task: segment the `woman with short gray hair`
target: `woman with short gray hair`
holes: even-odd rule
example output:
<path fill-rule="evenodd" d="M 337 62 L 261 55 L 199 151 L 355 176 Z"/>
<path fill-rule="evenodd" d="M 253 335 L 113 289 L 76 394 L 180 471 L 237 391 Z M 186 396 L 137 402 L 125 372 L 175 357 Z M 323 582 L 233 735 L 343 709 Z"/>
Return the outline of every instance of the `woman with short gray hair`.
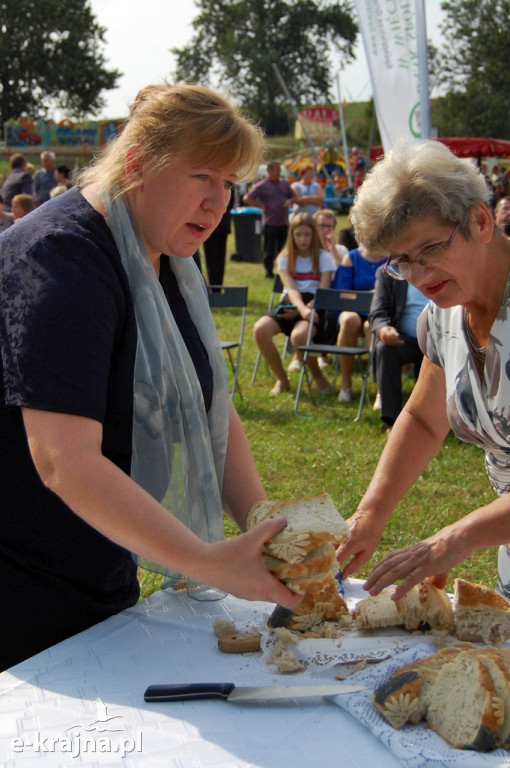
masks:
<path fill-rule="evenodd" d="M 375 165 L 362 186 L 350 214 L 357 236 L 371 251 L 390 254 L 384 270 L 395 279 L 409 281 L 430 300 L 418 322 L 418 339 L 425 356 L 416 386 L 393 427 L 372 479 L 354 515 L 349 520 L 351 539 L 338 551 L 339 562 L 346 562 L 342 575 L 347 576 L 359 570 L 373 555 L 386 523 L 395 508 L 437 452 L 450 429 L 461 439 L 484 448 L 486 471 L 498 497 L 493 502 L 479 507 L 421 542 L 386 555 L 372 570 L 364 587 L 374 595 L 393 582 L 400 582 L 393 597 L 399 599 L 423 578 L 431 578 L 437 586 L 445 586 L 448 571 L 472 555 L 475 549 L 500 546 L 498 566 L 498 589 L 510 599 L 510 502 L 510 242 L 495 225 L 486 182 L 472 161 L 459 159 L 438 141 L 422 141 L 410 146 L 400 143 Z"/>

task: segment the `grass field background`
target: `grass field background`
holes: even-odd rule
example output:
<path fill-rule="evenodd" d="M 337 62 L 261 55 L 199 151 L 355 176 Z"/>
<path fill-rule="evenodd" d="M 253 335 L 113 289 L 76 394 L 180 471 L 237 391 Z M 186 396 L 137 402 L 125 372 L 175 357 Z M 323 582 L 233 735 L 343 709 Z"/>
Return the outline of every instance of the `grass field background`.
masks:
<path fill-rule="evenodd" d="M 305 388 L 300 404 L 300 417 L 293 414 L 293 406 L 298 374 L 291 374 L 291 391 L 276 398 L 268 396 L 274 380 L 265 363 L 261 363 L 254 386 L 250 382 L 257 351 L 252 334 L 253 323 L 266 311 L 272 282 L 265 278 L 262 264 L 231 261 L 229 257 L 235 250 L 234 234 L 229 237 L 225 285 L 248 285 L 248 314 L 239 381 L 242 397 L 236 395 L 235 402 L 249 440 L 264 485 L 270 498 L 291 499 L 328 492 L 345 519 L 352 515 L 370 480 L 386 440 L 386 434 L 378 413 L 372 410 L 376 389 L 373 380 L 369 382 L 369 399 L 359 423 L 355 423 L 361 380 L 359 373 L 354 376 L 354 400 L 349 404 L 340 404 L 335 397 L 322 398 L 317 406 L 312 403 Z M 438 454 L 397 508 L 385 531 L 375 558 L 393 549 L 405 546 L 429 535 L 472 510 L 493 500 L 494 494 L 484 471 L 484 454 L 480 449 L 460 442 L 450 434 Z M 448 588 L 452 588 L 453 578 L 457 576 L 495 586 L 497 550 L 478 550 L 473 556 L 451 572 Z M 225 340 L 238 332 L 236 310 L 214 315 L 220 335 Z M 140 570 L 143 597 L 160 585 L 159 577 Z M 239 535 L 238 527 L 226 518 L 226 536 Z M 347 217 L 338 216 L 337 227 L 347 226 Z M 404 386 L 408 395 L 414 382 L 406 379 Z M 358 576 L 363 577 L 368 573 L 368 565 Z"/>

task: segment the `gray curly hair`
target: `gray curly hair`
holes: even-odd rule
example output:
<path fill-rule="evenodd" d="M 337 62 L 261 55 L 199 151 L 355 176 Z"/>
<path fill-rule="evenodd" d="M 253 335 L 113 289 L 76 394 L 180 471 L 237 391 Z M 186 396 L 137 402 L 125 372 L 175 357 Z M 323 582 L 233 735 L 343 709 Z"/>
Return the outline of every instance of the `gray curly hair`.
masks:
<path fill-rule="evenodd" d="M 424 140 L 408 145 L 400 141 L 373 167 L 362 184 L 351 209 L 350 217 L 358 242 L 362 242 L 371 253 L 387 253 L 395 239 L 400 236 L 404 228 L 417 221 L 432 217 L 440 221 L 459 224 L 464 237 L 469 237 L 469 211 L 478 202 L 489 203 L 490 192 L 485 179 L 471 159 L 459 159 L 441 142 L 434 140 Z"/>

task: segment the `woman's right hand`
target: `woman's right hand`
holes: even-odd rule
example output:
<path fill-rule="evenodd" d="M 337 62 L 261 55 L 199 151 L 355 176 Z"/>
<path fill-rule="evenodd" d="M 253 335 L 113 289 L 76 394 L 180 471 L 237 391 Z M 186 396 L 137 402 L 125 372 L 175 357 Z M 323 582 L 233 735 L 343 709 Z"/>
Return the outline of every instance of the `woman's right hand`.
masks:
<path fill-rule="evenodd" d="M 262 559 L 262 547 L 270 539 L 286 527 L 286 518 L 279 517 L 261 523 L 240 536 L 228 540 L 206 545 L 204 564 L 206 572 L 202 571 L 198 580 L 212 585 L 242 599 L 270 602 L 278 604 L 292 610 L 302 601 L 303 597 L 292 592 L 281 582 L 269 572 Z"/>
<path fill-rule="evenodd" d="M 360 570 L 363 566 L 373 555 L 384 530 L 384 525 L 377 525 L 375 516 L 368 510 L 359 508 L 346 522 L 350 530 L 350 536 L 345 543 L 337 549 L 337 558 L 342 567 L 342 577 L 346 578 Z"/>

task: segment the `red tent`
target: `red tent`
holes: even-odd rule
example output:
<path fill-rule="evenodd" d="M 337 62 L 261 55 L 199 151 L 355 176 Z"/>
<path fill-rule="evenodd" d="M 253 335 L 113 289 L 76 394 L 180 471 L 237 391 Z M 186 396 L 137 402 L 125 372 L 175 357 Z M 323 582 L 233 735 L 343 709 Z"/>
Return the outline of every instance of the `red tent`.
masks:
<path fill-rule="evenodd" d="M 510 156 L 510 141 L 491 138 L 461 138 L 453 137 L 451 138 L 439 137 L 436 139 L 449 147 L 454 154 L 460 157 L 475 157 L 480 162 L 483 157 L 505 157 Z M 382 146 L 373 146 L 370 151 L 370 157 L 373 162 L 381 157 L 384 153 Z"/>

